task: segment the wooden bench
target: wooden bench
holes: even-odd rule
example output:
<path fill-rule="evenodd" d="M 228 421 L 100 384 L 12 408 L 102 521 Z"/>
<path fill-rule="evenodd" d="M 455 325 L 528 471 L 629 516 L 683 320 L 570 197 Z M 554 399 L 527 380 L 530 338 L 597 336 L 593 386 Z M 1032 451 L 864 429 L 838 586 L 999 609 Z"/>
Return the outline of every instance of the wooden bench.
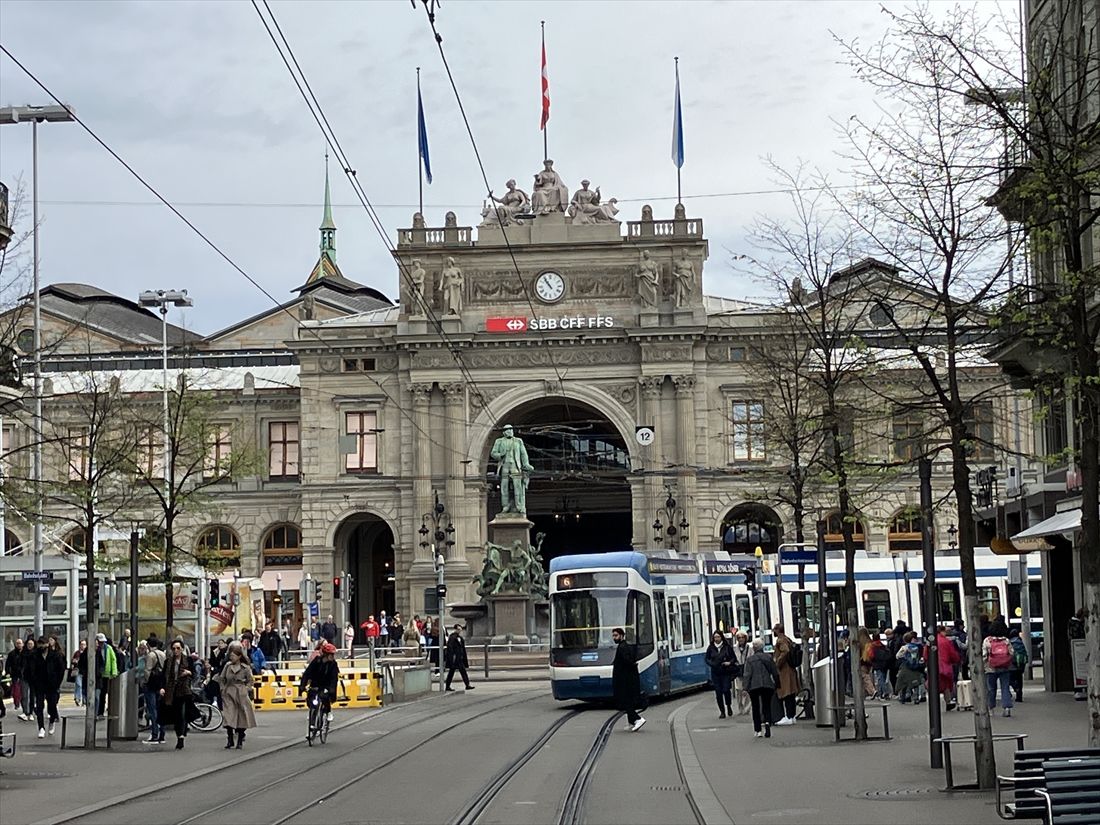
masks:
<path fill-rule="evenodd" d="M 1053 749 L 1018 750 L 1014 753 L 1013 772 L 1011 776 L 996 776 L 996 807 L 998 815 L 1004 819 L 1040 819 L 1045 816 L 1046 802 L 1035 792 L 1045 787 L 1043 764 L 1050 761 L 1074 759 L 1082 757 L 1100 757 L 1100 748 L 1057 748 Z M 1006 802 L 1004 798 L 1009 790 L 1012 795 L 1012 802 Z"/>
<path fill-rule="evenodd" d="M 978 788 L 977 783 L 955 784 L 953 777 L 952 745 L 962 743 L 974 744 L 975 753 L 975 764 L 977 760 L 977 736 L 973 734 L 943 737 L 933 740 L 943 746 L 943 763 L 945 771 L 946 781 L 945 791 L 962 790 L 974 790 Z M 992 738 L 994 742 L 1016 740 L 1016 750 L 1021 752 L 1028 734 L 1016 733 L 993 733 Z"/>
<path fill-rule="evenodd" d="M 868 736 L 869 740 L 881 739 L 886 740 L 891 739 L 888 715 L 890 706 L 890 702 L 881 702 L 865 700 L 864 705 L 865 712 L 868 708 L 878 708 L 882 710 L 883 726 L 883 733 L 882 737 Z M 853 702 L 847 702 L 842 705 L 829 705 L 830 710 L 835 714 L 843 712 L 845 720 L 850 714 L 854 715 L 855 706 Z M 834 726 L 835 742 L 841 742 L 840 726 Z"/>
<path fill-rule="evenodd" d="M 1044 787 L 1035 790 L 1036 795 L 1045 802 L 1044 821 L 1049 825 L 1100 825 L 1100 756 L 1083 756 L 1049 760 L 1042 763 Z"/>
<path fill-rule="evenodd" d="M 84 714 L 75 715 L 71 714 L 65 715 L 60 715 L 61 725 L 61 731 L 60 748 L 65 750 L 67 737 L 67 724 L 69 720 L 74 720 L 83 723 L 87 720 Z M 101 721 L 107 722 L 106 731 L 106 747 L 110 750 L 112 743 L 111 729 L 109 722 L 118 720 L 118 716 L 107 716 L 105 717 L 97 717 L 95 721 L 96 726 Z M 95 735 L 93 727 L 93 737 Z"/>

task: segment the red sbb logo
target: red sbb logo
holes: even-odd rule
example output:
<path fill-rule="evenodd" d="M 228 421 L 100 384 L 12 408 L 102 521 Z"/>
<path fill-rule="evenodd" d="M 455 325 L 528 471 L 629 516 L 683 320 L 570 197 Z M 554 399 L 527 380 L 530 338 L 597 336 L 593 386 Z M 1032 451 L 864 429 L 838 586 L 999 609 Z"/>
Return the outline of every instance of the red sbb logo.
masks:
<path fill-rule="evenodd" d="M 528 328 L 528 323 L 527 318 L 520 316 L 514 316 L 512 317 L 491 317 L 486 319 L 486 331 L 492 333 L 519 333 L 526 332 Z"/>

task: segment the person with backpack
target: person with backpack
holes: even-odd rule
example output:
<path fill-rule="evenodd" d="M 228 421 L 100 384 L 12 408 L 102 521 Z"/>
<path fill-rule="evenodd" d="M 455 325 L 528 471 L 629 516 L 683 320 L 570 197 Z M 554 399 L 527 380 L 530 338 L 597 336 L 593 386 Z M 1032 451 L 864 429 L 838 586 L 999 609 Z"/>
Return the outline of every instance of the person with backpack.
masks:
<path fill-rule="evenodd" d="M 1008 629 L 1003 620 L 997 618 L 990 623 L 988 633 L 982 644 L 982 652 L 986 673 L 988 700 L 988 707 L 991 711 L 996 707 L 997 687 L 1000 686 L 1003 717 L 1010 717 L 1013 703 L 1010 687 L 1011 676 L 1014 665 L 1014 657 L 1012 645 L 1008 638 Z"/>
<path fill-rule="evenodd" d="M 755 737 L 770 738 L 772 722 L 771 713 L 773 695 L 781 680 L 781 670 L 777 668 L 775 659 L 763 652 L 764 642 L 759 638 L 752 641 L 752 652 L 746 660 L 743 675 L 744 686 L 750 697 L 754 732 Z M 785 724 L 781 721 L 774 724 Z"/>
<path fill-rule="evenodd" d="M 884 634 L 875 637 L 870 646 L 870 659 L 875 689 L 875 697 L 885 700 L 889 699 L 891 695 L 891 683 L 889 678 L 894 658 L 887 643 L 887 639 Z"/>
<path fill-rule="evenodd" d="M 150 638 L 147 642 L 144 691 L 146 715 L 150 724 L 150 736 L 145 744 L 158 744 L 164 742 L 165 734 L 165 726 L 160 722 L 159 713 L 159 700 L 160 692 L 164 685 L 164 668 L 166 656 L 165 651 L 161 647 L 159 639 Z"/>
<path fill-rule="evenodd" d="M 923 661 L 922 648 L 916 640 L 916 635 L 914 631 L 907 631 L 902 638 L 903 643 L 898 654 L 898 675 L 895 687 L 899 700 L 903 705 L 912 702 L 920 704 L 923 687 L 925 666 Z"/>
<path fill-rule="evenodd" d="M 1025 642 L 1020 634 L 1020 630 L 1014 627 L 1009 630 L 1009 639 L 1013 652 L 1013 667 L 1011 673 L 1010 685 L 1015 695 L 1015 702 L 1021 702 L 1024 670 L 1028 663 L 1029 657 Z"/>
<path fill-rule="evenodd" d="M 799 688 L 799 678 L 798 669 L 802 661 L 802 649 L 787 636 L 781 624 L 776 624 L 773 628 L 774 659 L 779 678 L 776 694 L 784 705 L 784 718 L 774 722 L 776 726 L 795 724 L 796 699 Z"/>

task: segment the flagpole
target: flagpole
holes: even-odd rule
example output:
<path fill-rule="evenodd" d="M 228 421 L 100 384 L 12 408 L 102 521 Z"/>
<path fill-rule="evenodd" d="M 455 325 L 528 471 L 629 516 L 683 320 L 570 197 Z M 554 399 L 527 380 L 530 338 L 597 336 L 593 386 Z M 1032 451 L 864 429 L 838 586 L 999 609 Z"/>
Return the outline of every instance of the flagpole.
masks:
<path fill-rule="evenodd" d="M 420 67 L 416 67 L 417 100 L 418 104 L 417 125 L 417 145 L 418 149 L 417 156 L 419 203 L 419 213 L 422 217 L 424 213 L 423 206 L 423 163 L 421 155 L 420 136 L 420 109 L 421 105 L 420 88 Z"/>
<path fill-rule="evenodd" d="M 548 124 L 544 122 L 543 127 L 544 147 L 543 160 L 549 159 L 548 146 Z M 542 71 L 545 72 L 545 21 L 540 21 L 542 46 L 542 53 L 543 61 Z"/>
<path fill-rule="evenodd" d="M 677 164 L 677 203 L 678 205 L 682 204 L 681 185 L 681 166 Z M 677 96 L 678 98 L 679 94 L 678 56 L 674 57 L 675 67 L 675 76 L 676 82 Z M 677 98 L 677 104 L 679 107 L 679 101 Z"/>

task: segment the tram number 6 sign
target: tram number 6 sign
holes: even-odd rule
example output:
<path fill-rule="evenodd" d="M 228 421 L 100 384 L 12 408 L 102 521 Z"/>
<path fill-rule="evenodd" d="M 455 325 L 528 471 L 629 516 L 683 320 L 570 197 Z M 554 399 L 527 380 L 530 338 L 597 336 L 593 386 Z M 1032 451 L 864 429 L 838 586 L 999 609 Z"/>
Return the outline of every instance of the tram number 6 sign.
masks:
<path fill-rule="evenodd" d="M 635 435 L 637 443 L 642 446 L 649 446 L 653 444 L 655 439 L 655 431 L 653 426 L 637 426 Z"/>

